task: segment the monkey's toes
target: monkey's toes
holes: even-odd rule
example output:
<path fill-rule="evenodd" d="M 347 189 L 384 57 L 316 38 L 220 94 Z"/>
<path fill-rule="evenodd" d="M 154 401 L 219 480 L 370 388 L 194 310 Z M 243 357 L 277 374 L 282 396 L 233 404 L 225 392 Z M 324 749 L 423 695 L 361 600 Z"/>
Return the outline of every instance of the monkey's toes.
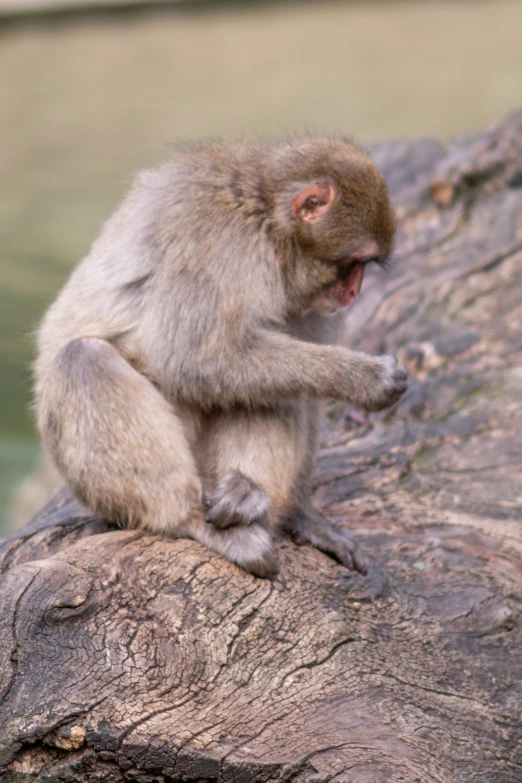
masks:
<path fill-rule="evenodd" d="M 356 570 L 365 575 L 368 569 L 369 561 L 355 540 L 347 533 L 332 526 L 330 522 L 316 512 L 312 518 L 306 516 L 298 518 L 292 531 L 292 537 L 295 543 L 299 545 L 310 543 L 316 548 L 332 557 L 347 568 Z"/>
<path fill-rule="evenodd" d="M 328 537 L 322 544 L 317 547 L 326 553 L 331 555 L 347 568 L 355 570 L 363 574 L 367 574 L 368 561 L 359 546 L 351 536 L 340 531 L 336 531 L 334 535 Z"/>
<path fill-rule="evenodd" d="M 364 554 L 356 542 L 350 539 L 350 545 L 339 546 L 339 553 L 334 553 L 346 567 L 354 569 L 364 575 L 367 574 L 369 562 L 367 557 Z"/>
<path fill-rule="evenodd" d="M 270 509 L 270 500 L 264 491 L 255 483 L 238 471 L 234 471 L 229 473 L 220 481 L 216 490 L 212 492 L 205 492 L 202 498 L 205 509 L 205 521 L 213 524 L 216 528 L 221 529 L 239 525 L 249 525 L 256 522 L 262 524 L 267 522 Z"/>

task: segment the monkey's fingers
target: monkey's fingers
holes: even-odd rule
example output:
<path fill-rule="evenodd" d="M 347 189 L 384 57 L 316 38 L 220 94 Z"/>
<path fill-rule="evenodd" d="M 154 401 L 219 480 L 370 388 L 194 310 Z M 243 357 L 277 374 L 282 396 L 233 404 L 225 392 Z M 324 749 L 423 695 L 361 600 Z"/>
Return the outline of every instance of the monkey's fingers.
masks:
<path fill-rule="evenodd" d="M 392 406 L 397 402 L 407 389 L 408 383 L 408 376 L 406 371 L 403 366 L 399 363 L 395 356 L 386 355 L 372 358 L 373 370 L 376 375 L 373 380 L 366 393 L 366 398 L 363 403 L 364 408 L 371 411 L 379 411 Z"/>
<path fill-rule="evenodd" d="M 368 573 L 369 563 L 368 559 L 356 543 L 354 548 L 351 553 L 355 570 L 356 570 L 365 576 Z"/>
<path fill-rule="evenodd" d="M 203 503 L 205 507 L 205 521 L 212 524 L 219 529 L 225 529 L 232 526 L 245 525 L 250 525 L 254 523 L 264 524 L 267 522 L 270 509 L 270 500 L 264 491 L 248 478 L 238 471 L 233 471 L 226 475 L 220 482 L 216 490 L 212 493 L 204 492 L 203 497 Z"/>
<path fill-rule="evenodd" d="M 201 496 L 201 498 L 204 508 L 208 510 L 212 508 L 215 502 L 214 498 L 212 498 L 210 494 L 204 491 Z"/>

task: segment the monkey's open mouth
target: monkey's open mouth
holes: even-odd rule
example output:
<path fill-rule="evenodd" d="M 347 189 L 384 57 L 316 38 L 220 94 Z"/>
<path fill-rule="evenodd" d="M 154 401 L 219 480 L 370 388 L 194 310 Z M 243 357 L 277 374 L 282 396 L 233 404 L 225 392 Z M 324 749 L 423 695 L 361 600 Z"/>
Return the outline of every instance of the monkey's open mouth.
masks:
<path fill-rule="evenodd" d="M 364 275 L 365 263 L 361 261 L 349 261 L 348 263 L 340 267 L 335 282 L 331 285 L 321 294 L 313 300 L 312 307 L 324 312 L 333 312 L 341 308 L 345 307 L 356 299 L 360 291 Z"/>
<path fill-rule="evenodd" d="M 341 282 L 346 280 L 349 276 L 353 266 L 355 262 L 351 261 L 345 264 L 339 269 L 337 277 L 337 282 Z"/>
<path fill-rule="evenodd" d="M 364 275 L 365 263 L 360 261 L 353 261 L 346 266 L 341 268 L 339 272 L 337 281 L 331 290 L 330 298 L 337 307 L 344 307 L 356 299 L 360 291 Z"/>

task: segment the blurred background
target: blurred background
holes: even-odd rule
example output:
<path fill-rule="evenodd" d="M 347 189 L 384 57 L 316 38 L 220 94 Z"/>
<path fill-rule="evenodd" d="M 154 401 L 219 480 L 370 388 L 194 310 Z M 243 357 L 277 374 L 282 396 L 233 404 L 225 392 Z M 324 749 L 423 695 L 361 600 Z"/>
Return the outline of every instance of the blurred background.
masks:
<path fill-rule="evenodd" d="M 25 522 L 50 489 L 38 466 L 38 444 L 30 412 L 33 333 L 40 318 L 73 266 L 82 257 L 127 186 L 132 172 L 165 157 L 170 139 L 199 137 L 339 131 L 366 142 L 397 136 L 434 136 L 442 139 L 486 127 L 522 103 L 522 0 L 392 0 L 289 2 L 181 2 L 112 6 L 103 0 L 0 0 L 0 535 L 11 525 Z"/>

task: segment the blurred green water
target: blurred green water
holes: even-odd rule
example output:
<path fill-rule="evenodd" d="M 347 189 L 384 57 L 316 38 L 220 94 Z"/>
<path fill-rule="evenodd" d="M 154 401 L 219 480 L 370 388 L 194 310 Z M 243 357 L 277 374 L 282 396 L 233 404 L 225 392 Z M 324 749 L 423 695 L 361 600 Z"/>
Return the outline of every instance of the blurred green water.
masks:
<path fill-rule="evenodd" d="M 362 141 L 398 135 L 433 135 L 441 137 L 486 126 L 522 102 L 522 4 L 520 0 L 408 2 L 365 2 L 276 5 L 202 11 L 172 10 L 63 18 L 0 27 L 0 526 L 5 528 L 8 500 L 19 479 L 33 467 L 38 450 L 30 413 L 30 364 L 33 356 L 32 331 L 71 268 L 80 259 L 127 185 L 131 172 L 164 156 L 169 138 L 311 131 L 352 133 Z"/>

